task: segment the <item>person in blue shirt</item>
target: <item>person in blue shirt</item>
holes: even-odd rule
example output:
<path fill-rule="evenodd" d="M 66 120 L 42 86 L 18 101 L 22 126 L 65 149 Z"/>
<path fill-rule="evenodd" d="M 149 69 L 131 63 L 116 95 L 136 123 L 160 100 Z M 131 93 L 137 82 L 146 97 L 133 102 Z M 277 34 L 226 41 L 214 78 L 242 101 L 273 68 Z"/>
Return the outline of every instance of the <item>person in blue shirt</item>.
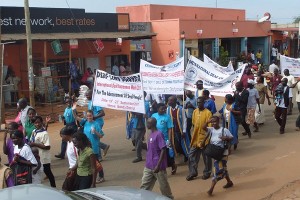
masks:
<path fill-rule="evenodd" d="M 104 125 L 104 121 L 103 117 L 105 116 L 105 113 L 102 107 L 98 106 L 94 106 L 92 103 L 92 99 L 93 91 L 89 89 L 86 93 L 86 97 L 88 101 L 88 110 L 92 110 L 95 122 L 97 122 L 101 128 L 102 129 Z M 102 156 L 101 149 L 103 150 L 103 156 L 106 156 L 107 153 L 109 148 L 110 148 L 110 145 L 108 145 L 100 141 L 99 142 L 99 147 L 100 145 L 98 156 L 100 161 L 102 160 Z"/>
<path fill-rule="evenodd" d="M 173 138 L 172 133 L 173 123 L 169 115 L 166 114 L 166 105 L 163 103 L 159 103 L 158 105 L 157 103 L 157 108 L 158 112 L 153 114 L 152 115 L 151 117 L 156 119 L 157 123 L 157 129 L 162 132 L 164 139 L 168 147 L 167 149 L 167 153 L 168 167 L 172 166 L 172 170 L 171 174 L 173 175 L 176 174 L 177 166 L 175 163 L 174 153 L 172 144 Z M 173 151 L 173 156 L 172 154 Z"/>
<path fill-rule="evenodd" d="M 94 117 L 93 112 L 92 110 L 88 110 L 86 113 L 86 118 L 82 118 L 78 117 L 75 110 L 76 108 L 76 104 L 75 102 L 72 108 L 74 118 L 79 121 L 81 126 L 83 126 L 83 134 L 85 134 L 89 140 L 91 144 L 94 155 L 95 153 L 96 158 L 99 158 L 99 145 L 100 137 L 101 139 L 104 135 L 104 134 L 98 122 L 94 121 Z M 99 176 L 96 181 L 96 183 L 99 183 L 104 182 L 104 172 L 103 170 L 99 172 Z"/>
<path fill-rule="evenodd" d="M 77 130 L 77 126 L 76 121 L 73 115 L 72 110 L 72 106 L 73 102 L 71 98 L 67 97 L 66 99 L 65 97 L 65 102 L 67 105 L 67 106 L 62 117 L 62 119 L 64 123 L 65 127 L 71 127 L 74 134 Z M 64 159 L 65 157 L 66 150 L 67 146 L 67 142 L 62 140 L 61 145 L 61 152 L 58 154 L 54 156 L 57 158 Z M 76 113 L 76 110 L 75 111 Z"/>
<path fill-rule="evenodd" d="M 217 112 L 216 108 L 215 101 L 213 100 L 209 97 L 210 93 L 208 90 L 203 90 L 203 96 L 205 100 L 204 107 L 211 111 L 212 114 L 215 114 Z"/>

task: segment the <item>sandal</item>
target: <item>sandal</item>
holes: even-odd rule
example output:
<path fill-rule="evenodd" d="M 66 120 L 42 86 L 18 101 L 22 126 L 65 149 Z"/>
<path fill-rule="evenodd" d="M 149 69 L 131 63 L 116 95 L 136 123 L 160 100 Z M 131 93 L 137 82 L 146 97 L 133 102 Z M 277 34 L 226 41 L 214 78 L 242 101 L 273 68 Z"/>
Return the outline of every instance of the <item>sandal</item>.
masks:
<path fill-rule="evenodd" d="M 226 182 L 228 183 L 222 187 L 225 189 L 232 187 L 233 187 L 233 182 L 231 181 L 230 182 Z"/>
<path fill-rule="evenodd" d="M 175 175 L 177 170 L 177 166 L 176 163 L 174 167 L 172 167 L 172 169 L 171 174 L 174 175 Z"/>

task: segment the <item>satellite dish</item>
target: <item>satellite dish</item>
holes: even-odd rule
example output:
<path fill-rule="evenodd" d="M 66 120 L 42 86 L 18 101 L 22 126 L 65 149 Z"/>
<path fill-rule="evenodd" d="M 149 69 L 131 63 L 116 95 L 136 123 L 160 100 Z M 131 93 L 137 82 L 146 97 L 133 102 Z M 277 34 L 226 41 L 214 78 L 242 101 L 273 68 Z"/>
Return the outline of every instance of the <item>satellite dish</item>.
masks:
<path fill-rule="evenodd" d="M 271 17 L 270 13 L 266 12 L 263 17 L 258 20 L 258 23 L 261 23 L 266 21 L 270 19 Z"/>

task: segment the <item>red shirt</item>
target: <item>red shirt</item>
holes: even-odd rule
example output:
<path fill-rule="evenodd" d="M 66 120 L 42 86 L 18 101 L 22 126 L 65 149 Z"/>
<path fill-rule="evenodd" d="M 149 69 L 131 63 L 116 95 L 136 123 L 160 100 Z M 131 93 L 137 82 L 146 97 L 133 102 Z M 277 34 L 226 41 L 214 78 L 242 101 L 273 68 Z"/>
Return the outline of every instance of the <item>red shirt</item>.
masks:
<path fill-rule="evenodd" d="M 254 80 L 254 75 L 252 74 L 249 75 L 245 74 L 241 77 L 241 80 L 240 81 L 242 82 L 243 86 L 245 89 L 248 88 L 248 79 L 250 79 Z"/>

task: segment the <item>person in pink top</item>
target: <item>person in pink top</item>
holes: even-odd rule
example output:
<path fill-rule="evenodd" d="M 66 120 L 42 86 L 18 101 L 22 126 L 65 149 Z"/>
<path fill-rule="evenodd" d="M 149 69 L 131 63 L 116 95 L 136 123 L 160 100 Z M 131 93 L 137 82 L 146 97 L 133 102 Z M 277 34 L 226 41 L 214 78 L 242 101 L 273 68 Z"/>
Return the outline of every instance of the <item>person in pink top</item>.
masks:
<path fill-rule="evenodd" d="M 251 67 L 247 67 L 245 70 L 245 72 L 241 78 L 241 80 L 240 80 L 242 83 L 244 88 L 247 89 L 248 87 L 248 80 L 250 79 L 254 80 L 254 76 L 251 71 Z"/>

